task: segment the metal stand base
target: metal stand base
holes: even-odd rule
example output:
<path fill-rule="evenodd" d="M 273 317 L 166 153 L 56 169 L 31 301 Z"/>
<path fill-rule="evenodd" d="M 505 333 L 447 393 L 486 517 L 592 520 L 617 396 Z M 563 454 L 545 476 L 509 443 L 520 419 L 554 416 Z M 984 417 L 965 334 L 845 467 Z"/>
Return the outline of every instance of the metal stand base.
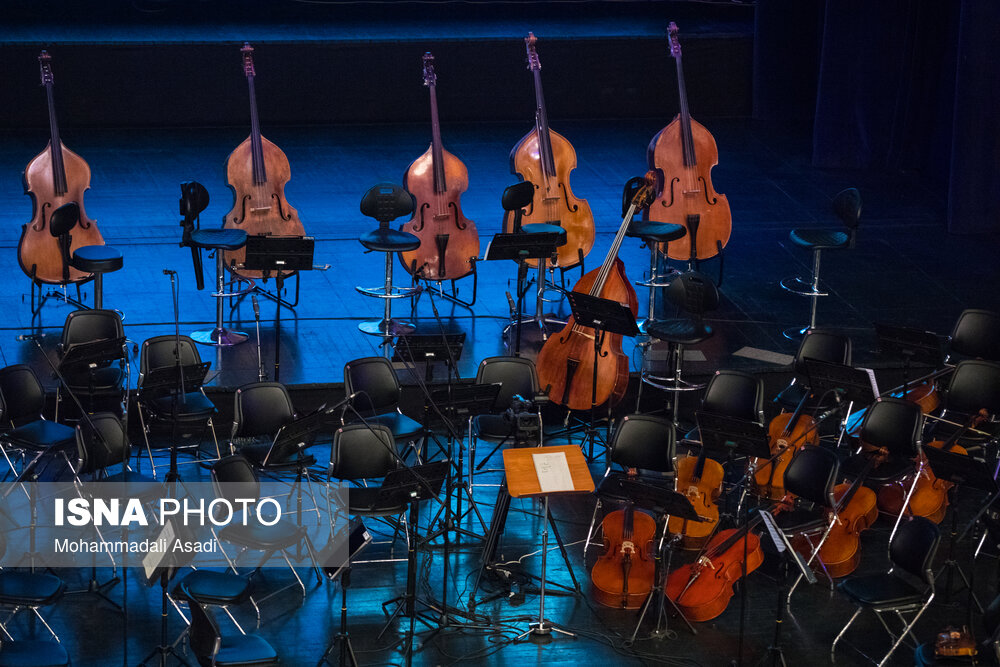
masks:
<path fill-rule="evenodd" d="M 388 320 L 372 320 L 359 323 L 358 327 L 360 331 L 366 334 L 376 336 L 393 337 L 410 334 L 416 329 L 415 325 L 409 322 L 392 319 Z"/>
<path fill-rule="evenodd" d="M 221 347 L 234 346 L 245 342 L 249 339 L 249 335 L 243 332 L 230 330 L 223 327 L 210 330 L 201 330 L 190 333 L 190 337 L 197 343 Z"/>

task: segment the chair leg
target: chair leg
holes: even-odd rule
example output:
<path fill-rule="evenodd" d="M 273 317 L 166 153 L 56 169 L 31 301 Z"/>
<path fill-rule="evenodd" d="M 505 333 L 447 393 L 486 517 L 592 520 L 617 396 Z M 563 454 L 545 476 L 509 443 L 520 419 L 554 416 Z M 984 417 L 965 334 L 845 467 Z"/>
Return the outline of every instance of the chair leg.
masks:
<path fill-rule="evenodd" d="M 831 646 L 830 653 L 832 660 L 835 653 L 836 646 L 839 641 L 863 610 L 863 607 L 859 606 L 847 623 L 835 637 Z"/>
<path fill-rule="evenodd" d="M 602 501 L 598 498 L 596 502 L 591 521 L 589 525 L 587 535 L 584 544 L 583 555 L 585 560 L 589 548 L 596 524 L 596 517 L 598 512 L 602 505 Z"/>

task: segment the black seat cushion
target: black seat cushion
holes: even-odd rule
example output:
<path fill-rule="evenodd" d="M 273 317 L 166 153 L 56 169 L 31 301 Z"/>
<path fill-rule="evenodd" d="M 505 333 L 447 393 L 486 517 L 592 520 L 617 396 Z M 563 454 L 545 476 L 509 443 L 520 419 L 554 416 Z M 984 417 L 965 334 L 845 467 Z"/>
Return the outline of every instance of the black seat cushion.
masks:
<path fill-rule="evenodd" d="M 826 516 L 824 511 L 820 509 L 792 509 L 794 510 L 777 513 L 775 516 L 776 523 L 781 530 L 786 533 L 799 533 L 811 531 L 826 526 Z"/>
<path fill-rule="evenodd" d="M 73 428 L 54 422 L 46 420 L 37 420 L 21 426 L 7 433 L 4 439 L 11 443 L 15 447 L 40 451 L 55 447 L 75 445 L 75 432 Z"/>
<path fill-rule="evenodd" d="M 63 592 L 65 588 L 64 582 L 56 576 L 40 572 L 25 572 L 6 570 L 0 573 L 0 604 L 7 605 L 42 606 L 52 604 Z"/>
<path fill-rule="evenodd" d="M 676 240 L 684 236 L 688 232 L 684 226 L 676 224 L 651 221 L 634 221 L 630 226 L 627 232 L 628 236 L 636 237 L 655 242 L 661 243 Z"/>
<path fill-rule="evenodd" d="M 223 606 L 241 604 L 250 598 L 250 580 L 230 572 L 203 570 L 190 571 L 173 586 L 172 595 L 177 598 L 189 601 L 193 600 L 202 604 Z"/>
<path fill-rule="evenodd" d="M 205 249 L 211 249 L 236 250 L 245 246 L 247 239 L 247 234 L 244 230 L 228 229 L 199 229 L 192 232 L 191 237 L 191 242 L 194 247 Z"/>
<path fill-rule="evenodd" d="M 221 647 L 215 658 L 214 662 L 207 662 L 201 659 L 202 664 L 213 664 L 217 667 L 251 667 L 269 665 L 277 665 L 279 661 L 274 648 L 264 639 L 257 635 L 250 635 L 234 634 L 221 636 Z"/>
<path fill-rule="evenodd" d="M 790 240 L 798 246 L 809 249 L 824 249 L 846 247 L 849 243 L 849 238 L 848 234 L 842 231 L 813 229 L 793 229 L 790 233 Z"/>
<path fill-rule="evenodd" d="M 705 324 L 687 320 L 667 320 L 654 323 L 646 329 L 650 337 L 670 343 L 685 345 L 694 345 L 710 338 L 713 334 L 712 328 Z"/>
<path fill-rule="evenodd" d="M 247 525 L 243 525 L 242 521 L 238 518 L 234 518 L 234 522 L 219 531 L 219 538 L 238 546 L 243 546 L 263 551 L 270 550 L 286 549 L 299 543 L 305 533 L 301 528 L 290 523 L 282 521 L 272 526 L 266 526 L 255 520 L 248 520 Z"/>
<path fill-rule="evenodd" d="M 188 392 L 184 396 L 183 401 L 178 401 L 176 407 L 177 411 L 176 416 L 179 421 L 196 420 L 202 420 L 210 418 L 217 411 L 214 405 L 202 392 Z M 158 417 L 170 420 L 174 415 L 174 399 L 168 395 L 155 398 L 146 403 L 147 408 Z"/>
<path fill-rule="evenodd" d="M 414 250 L 420 246 L 420 239 L 413 234 L 389 228 L 377 228 L 361 236 L 359 240 L 363 246 L 369 250 L 381 252 L 400 252 Z"/>
<path fill-rule="evenodd" d="M 877 574 L 847 578 L 838 585 L 839 590 L 859 605 L 870 607 L 896 606 L 901 607 L 913 604 L 919 604 L 923 599 L 923 591 L 895 575 Z"/>
<path fill-rule="evenodd" d="M 379 424 L 384 425 L 391 430 L 395 439 L 405 440 L 419 436 L 423 432 L 423 427 L 416 421 L 408 417 L 397 412 L 390 412 L 368 417 L 367 420 L 370 424 Z"/>
<path fill-rule="evenodd" d="M 130 496 L 139 498 L 140 502 L 151 502 L 162 496 L 162 490 L 157 485 L 159 481 L 136 471 L 126 469 L 118 473 L 102 478 L 101 481 L 105 483 L 120 483 L 132 485 L 139 485 L 129 489 Z"/>
<path fill-rule="evenodd" d="M 376 487 L 349 487 L 348 492 L 348 511 L 350 515 L 369 516 L 386 516 L 400 514 L 406 510 L 406 504 L 379 502 L 380 488 Z"/>
<path fill-rule="evenodd" d="M 285 470 L 295 471 L 302 467 L 307 468 L 316 464 L 316 458 L 310 455 L 305 455 L 300 459 L 296 457 L 287 458 L 281 458 L 273 456 L 267 461 L 268 455 L 272 448 L 272 443 L 265 442 L 246 445 L 239 449 L 239 453 L 250 461 L 252 465 L 258 468 L 278 471 Z"/>
<path fill-rule="evenodd" d="M 556 245 L 561 246 L 566 244 L 568 240 L 566 229 L 558 225 L 543 223 L 530 223 L 521 226 L 522 233 L 532 234 L 547 233 L 555 233 L 559 234 Z"/>
<path fill-rule="evenodd" d="M 666 495 L 672 495 L 673 485 L 668 479 L 644 476 L 638 478 L 632 477 L 625 473 L 616 471 L 610 473 L 598 483 L 597 494 L 601 499 L 606 500 L 626 502 L 636 500 L 631 496 L 632 490 L 622 485 L 631 482 L 639 482 L 647 486 L 661 487 Z"/>
<path fill-rule="evenodd" d="M 915 464 L 912 460 L 904 458 L 888 458 L 870 471 L 865 479 L 873 484 L 888 483 L 900 479 L 915 470 Z M 844 476 L 853 479 L 860 473 L 867 460 L 864 453 L 847 458 L 841 465 L 841 471 Z"/>
<path fill-rule="evenodd" d="M 92 378 L 91 371 L 85 368 L 66 371 L 64 375 L 67 384 L 73 391 L 90 392 L 92 387 L 94 393 L 119 391 L 125 378 L 125 371 L 117 365 L 112 365 L 94 369 Z"/>
<path fill-rule="evenodd" d="M 78 248 L 74 251 L 71 264 L 75 268 L 82 271 L 92 273 L 106 273 L 116 271 L 123 267 L 123 257 L 121 252 L 115 248 L 105 245 L 90 245 Z"/>
<path fill-rule="evenodd" d="M 15 641 L 4 641 L 0 646 L 0 667 L 66 667 L 70 664 L 68 655 L 64 647 L 59 643 L 53 641 L 35 640 L 17 640 Z"/>

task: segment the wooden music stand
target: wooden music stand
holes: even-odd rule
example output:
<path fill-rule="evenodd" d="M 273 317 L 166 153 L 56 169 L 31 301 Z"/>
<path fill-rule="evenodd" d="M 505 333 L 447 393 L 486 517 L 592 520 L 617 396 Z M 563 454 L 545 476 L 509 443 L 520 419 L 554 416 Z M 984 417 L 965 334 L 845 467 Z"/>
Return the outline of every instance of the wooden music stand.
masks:
<path fill-rule="evenodd" d="M 573 633 L 556 627 L 544 618 L 548 543 L 549 498 L 554 495 L 593 493 L 595 486 L 581 447 L 574 445 L 530 448 L 504 449 L 503 454 L 508 491 L 512 498 L 539 497 L 543 499 L 542 570 L 540 581 L 540 597 L 538 622 L 529 625 L 529 629 L 517 637 L 515 642 L 529 635 L 538 636 L 548 636 L 553 631 L 575 637 Z M 535 467 L 535 455 L 564 454 L 571 478 L 571 488 L 544 492 Z"/>

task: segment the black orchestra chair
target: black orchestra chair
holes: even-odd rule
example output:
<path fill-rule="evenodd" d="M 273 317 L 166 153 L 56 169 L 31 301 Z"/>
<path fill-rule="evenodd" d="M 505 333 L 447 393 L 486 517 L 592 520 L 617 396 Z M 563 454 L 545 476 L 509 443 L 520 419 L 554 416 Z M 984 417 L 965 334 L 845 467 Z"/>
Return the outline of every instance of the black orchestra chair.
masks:
<path fill-rule="evenodd" d="M 791 382 L 773 400 L 787 411 L 795 410 L 799 404 L 809 391 L 804 360 L 808 358 L 847 366 L 851 365 L 852 349 L 850 338 L 845 335 L 823 330 L 807 330 L 800 342 L 793 364 L 794 376 Z M 827 407 L 828 401 L 818 402 L 823 397 L 812 397 L 804 406 L 810 409 Z"/>
<path fill-rule="evenodd" d="M 985 610 L 980 620 L 981 624 L 981 632 L 975 634 L 979 639 L 976 647 L 978 652 L 977 656 L 937 656 L 935 652 L 936 642 L 926 642 L 919 645 L 915 650 L 914 661 L 915 667 L 943 667 L 966 666 L 998 663 L 1000 634 L 1000 595 L 997 595 Z"/>
<path fill-rule="evenodd" d="M 399 407 L 401 388 L 394 368 L 389 360 L 383 357 L 365 357 L 346 362 L 344 370 L 345 395 L 354 396 L 351 402 L 353 408 L 367 424 L 381 424 L 387 426 L 392 432 L 396 442 L 408 443 L 413 450 L 419 463 L 421 459 L 420 447 L 425 434 L 421 424 L 403 414 Z"/>
<path fill-rule="evenodd" d="M 94 302 L 93 309 L 103 309 L 103 274 L 120 270 L 123 266 L 123 254 L 115 248 L 107 245 L 88 245 L 76 249 L 73 253 L 71 263 L 72 267 L 83 272 L 93 274 L 94 278 Z"/>
<path fill-rule="evenodd" d="M 967 309 L 961 313 L 949 337 L 948 345 L 949 359 L 957 354 L 961 359 L 983 359 L 989 361 L 1000 361 L 1000 314 L 992 311 L 979 309 Z"/>
<path fill-rule="evenodd" d="M 667 243 L 681 238 L 687 234 L 687 228 L 682 225 L 639 219 L 635 216 L 627 229 L 626 236 L 639 239 L 650 251 L 650 266 L 647 281 L 637 281 L 636 285 L 648 288 L 648 315 L 640 324 L 640 332 L 646 332 L 649 325 L 656 321 L 656 290 L 668 287 L 673 271 L 664 274 L 660 273 L 660 257 L 664 254 L 659 250 L 660 244 Z M 639 188 L 644 182 L 644 177 L 635 177 L 627 182 L 623 191 L 622 215 L 625 216 Z M 640 214 L 637 209 L 634 215 Z"/>
<path fill-rule="evenodd" d="M 420 287 L 395 287 L 392 282 L 393 266 L 397 253 L 415 250 L 420 246 L 420 238 L 411 233 L 391 228 L 388 224 L 393 220 L 413 213 L 415 205 L 414 198 L 399 185 L 387 183 L 380 183 L 370 188 L 365 194 L 360 205 L 361 213 L 376 220 L 380 226 L 360 236 L 359 240 L 368 252 L 382 252 L 385 258 L 384 286 L 367 288 L 356 285 L 356 290 L 363 295 L 384 300 L 384 314 L 382 320 L 365 321 L 358 325 L 360 331 L 387 339 L 413 332 L 415 327 L 410 323 L 393 319 L 391 313 L 392 300 L 403 298 L 409 298 L 419 293 Z M 384 348 L 388 354 L 388 345 Z"/>
<path fill-rule="evenodd" d="M 854 248 L 857 230 L 862 209 L 862 200 L 857 188 L 848 188 L 835 195 L 832 204 L 833 212 L 842 222 L 847 231 L 826 229 L 798 228 L 791 230 L 789 237 L 792 243 L 813 253 L 812 271 L 809 278 L 795 277 L 784 278 L 780 282 L 781 287 L 789 292 L 810 298 L 810 315 L 809 324 L 804 327 L 794 327 L 783 332 L 786 338 L 796 339 L 810 329 L 816 328 L 816 312 L 818 298 L 829 294 L 820 287 L 820 267 L 821 251 L 845 248 Z"/>
<path fill-rule="evenodd" d="M 267 667 L 280 665 L 280 661 L 274 648 L 263 638 L 258 635 L 234 634 L 223 634 L 213 616 L 201 604 L 192 601 L 189 605 L 191 620 L 189 628 L 189 646 L 202 667 Z"/>
<path fill-rule="evenodd" d="M 537 400 L 540 395 L 539 382 L 534 362 L 524 357 L 497 356 L 484 359 L 479 366 L 475 382 L 482 385 L 499 384 L 500 388 L 492 413 L 469 416 L 469 484 L 473 485 L 476 471 L 483 467 L 496 451 L 506 444 L 517 446 L 524 444 L 541 445 L 543 439 L 541 411 Z M 533 404 L 535 409 L 533 414 L 537 417 L 537 427 L 528 433 L 520 428 L 513 415 L 507 413 L 511 408 L 516 395 Z M 477 445 L 480 440 L 496 444 L 477 469 Z M 534 436 L 524 440 L 525 435 Z"/>
<path fill-rule="evenodd" d="M 190 618 L 183 613 L 180 603 L 186 604 L 189 608 L 193 605 L 216 606 L 223 610 L 240 633 L 246 635 L 245 631 L 230 610 L 230 606 L 236 606 L 250 601 L 256 610 L 257 628 L 260 626 L 260 612 L 252 598 L 252 582 L 248 579 L 228 571 L 223 572 L 205 569 L 194 569 L 181 576 L 173 585 L 168 597 L 178 613 L 189 626 Z"/>
<path fill-rule="evenodd" d="M 608 457 L 609 463 L 597 489 L 597 500 L 584 546 L 584 557 L 590 546 L 598 512 L 604 501 L 624 502 L 629 500 L 629 492 L 622 487 L 623 480 L 634 479 L 657 485 L 665 485 L 666 475 L 674 471 L 676 431 L 669 420 L 651 415 L 631 414 L 622 418 L 615 430 L 610 444 Z M 633 469 L 637 471 L 637 476 L 631 476 L 626 472 Z M 612 470 L 616 466 L 624 471 Z"/>
<path fill-rule="evenodd" d="M 61 454 L 69 462 L 68 456 L 75 443 L 74 428 L 45 419 L 42 413 L 45 406 L 45 391 L 31 367 L 23 364 L 17 364 L 0 369 L 0 404 L 4 426 L 0 439 L 3 444 L 1 450 L 13 474 L 18 474 L 14 458 L 21 459 L 22 465 L 27 457 L 35 458 L 47 453 Z"/>
<path fill-rule="evenodd" d="M 171 445 L 192 453 L 201 460 L 201 446 L 206 430 L 211 435 L 215 452 L 214 461 L 221 457 L 213 419 L 218 410 L 205 393 L 202 385 L 188 387 L 191 391 L 180 393 L 177 387 L 154 386 L 147 381 L 151 373 L 160 369 L 175 368 L 178 357 L 182 367 L 200 366 L 202 362 L 196 343 L 188 336 L 163 335 L 146 339 L 140 349 L 139 366 L 140 370 L 137 386 L 137 405 L 148 457 L 155 477 L 156 469 L 149 438 L 155 426 L 160 426 L 171 435 Z M 189 444 L 177 445 L 177 438 L 191 440 Z M 185 378 L 186 385 L 191 379 Z"/>
<path fill-rule="evenodd" d="M 144 484 L 154 485 L 157 481 L 129 468 L 128 464 L 131 452 L 131 446 L 124 426 L 116 414 L 108 412 L 94 414 L 79 422 L 76 428 L 77 462 L 73 470 L 78 479 L 88 475 L 91 479 L 111 483 Z M 157 489 L 150 487 L 149 496 L 142 501 L 153 500 L 161 494 Z M 116 466 L 122 466 L 116 471 L 108 471 Z"/>
<path fill-rule="evenodd" d="M 63 327 L 60 349 L 63 367 L 61 371 L 66 384 L 57 391 L 57 416 L 66 388 L 80 400 L 87 412 L 111 410 L 123 416 L 126 407 L 129 372 L 127 349 L 121 317 L 118 312 L 112 310 L 80 309 L 68 314 Z M 80 363 L 70 363 L 68 359 L 72 345 L 94 343 L 105 340 L 110 344 L 105 352 L 105 358 L 97 360 L 86 360 Z"/>
<path fill-rule="evenodd" d="M 7 569 L 0 572 L 0 609 L 7 614 L 0 624 L 0 629 L 10 638 L 5 626 L 21 610 L 29 610 L 44 626 L 56 642 L 60 641 L 58 636 L 39 611 L 43 607 L 54 605 L 63 596 L 66 587 L 62 579 L 52 574 L 36 571 Z M 5 554 L 8 547 L 5 531 L 0 531 L 0 555 Z M 39 646 L 45 655 L 54 655 L 48 646 Z M 18 665 L 8 656 L 9 664 Z"/>
<path fill-rule="evenodd" d="M 647 384 L 673 393 L 672 410 L 673 423 L 677 427 L 681 392 L 701 390 L 705 385 L 688 383 L 682 379 L 683 352 L 685 347 L 699 344 L 715 335 L 712 327 L 704 322 L 704 314 L 716 309 L 720 302 L 718 290 L 710 278 L 696 271 L 688 271 L 674 278 L 666 289 L 666 297 L 686 318 L 658 321 L 646 329 L 650 339 L 667 342 L 669 351 L 667 365 L 672 371 L 670 376 L 657 375 L 649 370 L 642 370 L 637 407 L 641 399 L 642 385 Z"/>
<path fill-rule="evenodd" d="M 901 525 L 889 543 L 889 557 L 892 567 L 887 574 L 882 572 L 870 575 L 850 577 L 839 584 L 838 590 L 858 607 L 847 623 L 835 637 L 831 646 L 831 660 L 840 640 L 859 615 L 866 610 L 873 611 L 893 641 L 892 646 L 881 660 L 871 660 L 880 666 L 885 665 L 908 635 L 917 643 L 912 634 L 913 627 L 935 598 L 933 562 L 941 538 L 939 527 L 925 517 L 913 517 Z M 882 614 L 895 614 L 904 625 L 898 635 L 890 628 Z M 907 621 L 903 615 L 909 613 L 914 615 Z"/>
<path fill-rule="evenodd" d="M 763 424 L 763 402 L 764 388 L 762 379 L 742 371 L 726 370 L 717 370 L 708 383 L 699 410 L 703 412 Z M 701 442 L 700 434 L 697 427 L 685 435 L 682 442 Z"/>
<path fill-rule="evenodd" d="M 948 421 L 935 420 L 930 430 L 934 440 L 945 440 L 964 424 L 983 410 L 987 412 L 987 419 L 977 427 L 975 431 L 969 431 L 961 435 L 958 443 L 967 449 L 980 447 L 995 436 L 995 422 L 990 421 L 1000 414 L 1000 363 L 976 359 L 968 359 L 958 363 L 943 394 L 941 417 Z"/>

